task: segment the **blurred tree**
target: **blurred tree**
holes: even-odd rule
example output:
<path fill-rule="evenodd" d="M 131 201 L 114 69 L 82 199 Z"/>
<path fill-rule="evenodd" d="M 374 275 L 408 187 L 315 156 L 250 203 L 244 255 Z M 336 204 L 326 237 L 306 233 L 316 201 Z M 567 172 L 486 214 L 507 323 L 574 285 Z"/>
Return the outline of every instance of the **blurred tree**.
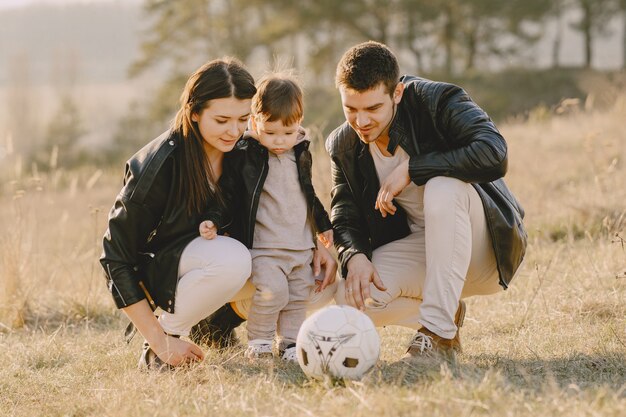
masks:
<path fill-rule="evenodd" d="M 451 76 L 454 70 L 454 47 L 457 36 L 457 30 L 461 18 L 460 3 L 454 0 L 443 0 L 442 4 L 443 20 L 443 29 L 441 32 L 440 38 L 444 48 L 444 70 L 446 75 Z"/>
<path fill-rule="evenodd" d="M 289 6 L 298 14 L 303 24 L 309 27 L 315 27 L 321 22 L 329 22 L 337 28 L 341 28 L 362 39 L 374 40 L 384 43 L 389 43 L 393 20 L 402 2 L 401 0 L 350 0 L 339 2 L 332 0 L 320 0 L 295 3 Z"/>
<path fill-rule="evenodd" d="M 245 61 L 257 46 L 264 47 L 271 55 L 273 44 L 278 40 L 290 34 L 294 21 L 278 11 L 281 0 L 180 0 L 176 1 L 156 0 L 144 0 L 143 11 L 149 23 L 143 33 L 140 56 L 129 68 L 129 76 L 135 77 L 152 68 L 160 68 L 168 74 L 164 83 L 153 93 L 147 92 L 146 98 L 132 104 L 126 116 L 120 121 L 107 159 L 126 158 L 152 137 L 166 129 L 178 106 L 178 100 L 189 73 L 209 59 L 231 55 Z"/>
<path fill-rule="evenodd" d="M 475 68 L 478 57 L 508 57 L 538 38 L 538 29 L 530 27 L 529 22 L 539 22 L 548 10 L 548 5 L 542 0 L 512 0 L 503 4 L 500 0 L 474 0 L 470 2 L 460 2 L 456 0 L 397 0 L 382 2 L 378 0 L 349 0 L 339 3 L 327 0 L 292 5 L 309 20 L 307 27 L 313 32 L 322 33 L 321 37 L 311 35 L 307 40 L 322 38 L 320 42 L 315 42 L 314 51 L 322 51 L 320 62 L 327 67 L 330 49 L 344 49 L 350 44 L 349 40 L 360 41 L 371 39 L 386 43 L 403 55 L 407 52 L 412 58 L 411 65 L 419 72 L 433 70 L 438 62 L 449 76 L 453 74 L 459 57 L 463 56 L 465 60 L 463 68 Z M 318 60 L 313 56 L 313 65 Z M 343 40 L 338 43 L 337 37 Z"/>
<path fill-rule="evenodd" d="M 470 71 L 476 69 L 478 58 L 495 58 L 508 59 L 517 54 L 540 37 L 539 25 L 530 24 L 540 22 L 548 12 L 551 4 L 542 0 L 511 0 L 504 2 L 497 0 L 475 0 L 470 2 L 463 2 L 459 7 L 461 17 L 457 25 L 458 29 L 459 44 L 463 47 L 465 56 L 464 71 Z"/>
<path fill-rule="evenodd" d="M 622 15 L 622 69 L 626 70 L 626 0 L 618 0 L 618 6 L 621 11 Z"/>
<path fill-rule="evenodd" d="M 560 52 L 563 34 L 563 16 L 567 9 L 572 6 L 572 0 L 554 0 L 549 3 L 551 7 L 546 15 L 547 19 L 554 19 L 556 22 L 555 34 L 551 49 L 552 67 L 555 68 L 560 68 Z"/>
<path fill-rule="evenodd" d="M 161 63 L 170 63 L 176 72 L 188 73 L 211 57 L 231 55 L 245 61 L 257 47 L 264 47 L 271 56 L 275 43 L 298 31 L 301 21 L 298 14 L 294 13 L 294 6 L 284 0 L 186 0 L 171 1 L 161 0 L 145 0 L 143 10 L 150 23 L 143 35 L 145 39 L 141 45 L 141 55 L 130 68 L 130 75 L 134 76 Z"/>
<path fill-rule="evenodd" d="M 135 75 L 160 62 L 168 62 L 174 65 L 175 72 L 188 73 L 192 68 L 180 68 L 184 64 L 196 67 L 199 63 L 192 57 L 205 57 L 230 53 L 245 61 L 257 48 L 264 48 L 270 57 L 286 49 L 297 56 L 301 55 L 298 46 L 303 37 L 309 53 L 299 64 L 308 66 L 323 81 L 327 81 L 333 69 L 328 63 L 336 60 L 341 52 L 351 43 L 366 40 L 376 40 L 387 44 L 400 52 L 404 50 L 414 57 L 413 64 L 420 71 L 425 69 L 424 54 L 431 53 L 431 69 L 438 54 L 446 74 L 452 74 L 459 55 L 464 57 L 464 69 L 474 69 L 479 57 L 507 57 L 537 38 L 537 33 L 531 33 L 527 22 L 540 20 L 550 8 L 550 3 L 542 0 L 473 0 L 469 2 L 449 0 L 347 0 L 340 2 L 325 0 L 295 2 L 287 0 L 180 0 L 176 2 L 160 0 L 145 0 L 144 11 L 151 22 L 144 33 L 146 39 L 142 44 L 142 53 L 131 69 L 131 74 Z"/>
<path fill-rule="evenodd" d="M 34 160 L 38 163 L 40 167 L 54 169 L 58 167 L 62 167 L 66 168 L 76 166 L 82 162 L 83 152 L 81 152 L 79 144 L 80 140 L 87 131 L 84 126 L 79 106 L 77 105 L 75 100 L 69 93 L 60 98 L 59 106 L 47 126 L 44 144 L 34 154 Z"/>
<path fill-rule="evenodd" d="M 37 146 L 41 128 L 41 114 L 38 110 L 36 103 L 41 97 L 39 90 L 34 88 L 33 84 L 36 80 L 32 79 L 31 71 L 32 65 L 30 57 L 25 51 L 12 57 L 8 63 L 9 72 L 6 99 L 8 133 L 13 139 L 15 152 L 19 155 L 28 155 Z"/>
<path fill-rule="evenodd" d="M 572 24 L 572 27 L 582 32 L 584 39 L 584 68 L 591 68 L 593 57 L 593 41 L 596 36 L 605 36 L 609 34 L 609 30 L 607 24 L 611 19 L 616 11 L 616 4 L 615 0 L 575 0 L 582 12 L 582 16 L 579 22 Z"/>
<path fill-rule="evenodd" d="M 409 62 L 408 70 L 427 74 L 442 68 L 449 77 L 480 68 L 489 69 L 493 63 L 509 60 L 537 39 L 545 24 L 556 16 L 558 20 L 566 8 L 584 3 L 591 4 L 591 0 L 511 0 L 504 2 L 497 0 L 346 0 L 304 0 L 296 3 L 290 0 L 144 0 L 143 9 L 148 22 L 144 32 L 140 55 L 129 71 L 131 75 L 138 75 L 149 69 L 156 68 L 168 74 L 168 80 L 157 92 L 148 94 L 132 108 L 120 124 L 115 142 L 120 153 L 128 157 L 130 152 L 166 128 L 177 107 L 178 96 L 189 73 L 208 59 L 228 54 L 250 62 L 266 62 L 265 68 L 280 63 L 293 65 L 306 77 L 307 93 L 307 121 L 334 123 L 341 115 L 340 108 L 332 103 L 335 64 L 341 55 L 349 46 L 370 39 L 386 43 L 397 52 L 402 64 Z M 594 3 L 603 5 L 622 0 L 596 0 L 591 7 L 596 27 L 602 20 L 596 10 L 606 10 Z M 560 38 L 558 32 L 553 45 L 554 64 L 558 65 Z"/>
<path fill-rule="evenodd" d="M 305 1 L 296 3 L 283 0 L 280 9 L 283 13 L 288 12 L 295 23 L 293 30 L 303 33 L 309 46 L 309 53 L 307 59 L 307 65 L 316 75 L 318 84 L 331 81 L 334 74 L 334 65 L 329 65 L 329 62 L 336 62 L 347 46 L 357 42 L 368 40 L 373 40 L 385 43 L 393 46 L 395 39 L 393 33 L 399 15 L 402 11 L 401 6 L 404 0 L 349 0 L 338 2 L 331 0 Z"/>
<path fill-rule="evenodd" d="M 408 38 L 400 44 L 405 48 L 411 49 L 409 45 L 420 45 L 420 50 L 410 50 L 417 56 L 418 62 L 422 61 L 420 54 L 428 50 L 434 50 L 439 57 L 445 75 L 452 76 L 461 59 L 463 71 L 471 71 L 477 66 L 479 58 L 496 58 L 507 59 L 539 38 L 538 24 L 533 26 L 528 23 L 541 21 L 549 9 L 548 4 L 542 0 L 511 0 L 507 2 L 496 0 L 474 0 L 470 2 L 461 2 L 454 0 L 406 0 L 402 2 L 403 12 L 410 24 L 404 32 Z M 433 38 L 432 33 L 438 34 Z"/>
<path fill-rule="evenodd" d="M 145 0 L 143 8 L 145 16 L 151 22 L 143 34 L 145 39 L 141 44 L 141 55 L 130 68 L 130 75 L 134 76 L 162 62 L 168 62 L 178 69 L 182 66 L 188 65 L 189 61 L 198 61 L 195 57 L 215 55 L 217 46 L 222 46 L 220 53 L 235 53 L 245 58 L 246 50 L 238 50 L 239 44 L 236 37 L 226 45 L 220 45 L 220 40 L 224 35 L 224 30 L 229 31 L 231 26 L 243 26 L 240 30 L 245 30 L 245 25 L 237 25 L 240 15 L 236 13 L 224 22 L 216 19 L 216 15 L 225 13 L 229 8 L 234 7 L 233 3 L 241 3 L 237 0 L 230 2 L 222 2 L 220 10 L 215 10 L 215 2 L 208 0 L 179 0 L 175 2 L 163 0 Z"/>
<path fill-rule="evenodd" d="M 152 95 L 148 94 L 140 101 L 136 100 L 131 103 L 125 115 L 120 121 L 114 134 L 111 149 L 107 152 L 106 159 L 112 162 L 123 162 L 150 140 L 169 128 L 169 124 L 179 106 L 179 98 L 189 74 L 175 73 Z"/>
<path fill-rule="evenodd" d="M 426 54 L 430 55 L 431 61 L 437 50 L 436 45 L 432 34 L 436 32 L 438 20 L 441 14 L 441 11 L 436 2 L 425 0 L 401 0 L 401 14 L 404 18 L 404 25 L 401 24 L 397 33 L 397 43 L 400 48 L 404 48 L 408 50 L 414 58 L 415 71 L 419 74 L 425 71 L 426 62 L 425 64 Z"/>
<path fill-rule="evenodd" d="M 80 82 L 82 62 L 80 53 L 74 48 L 67 46 L 53 51 L 53 63 L 50 80 L 57 100 L 57 108 L 48 121 L 43 136 L 43 143 L 31 152 L 31 162 L 36 162 L 42 169 L 54 169 L 58 167 L 68 168 L 87 162 L 87 152 L 81 148 L 81 140 L 87 132 L 82 115 L 82 107 L 77 97 L 77 86 Z"/>
<path fill-rule="evenodd" d="M 153 138 L 157 136 L 164 131 L 167 127 L 166 123 L 157 121 L 148 115 L 147 106 L 142 103 L 134 100 L 129 106 L 126 115 L 120 119 L 113 137 L 112 143 L 110 147 L 106 152 L 103 159 L 107 162 L 117 165 L 129 159 L 133 154 L 144 146 Z M 151 124 L 149 120 L 155 120 Z"/>

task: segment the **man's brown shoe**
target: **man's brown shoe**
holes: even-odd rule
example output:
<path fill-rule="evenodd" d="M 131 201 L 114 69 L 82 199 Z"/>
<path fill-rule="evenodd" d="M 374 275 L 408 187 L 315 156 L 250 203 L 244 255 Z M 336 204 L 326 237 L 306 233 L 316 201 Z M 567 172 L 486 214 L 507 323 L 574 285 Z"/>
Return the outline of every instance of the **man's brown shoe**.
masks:
<path fill-rule="evenodd" d="M 455 359 L 456 353 L 460 353 L 462 349 L 458 329 L 453 339 L 446 339 L 434 333 L 425 327 L 421 327 L 410 342 L 405 358 L 407 359 L 428 356 L 441 356 L 447 359 Z M 460 301 L 459 306 L 456 313 L 454 322 L 458 328 L 462 327 L 466 310 L 466 306 L 464 301 Z"/>
<path fill-rule="evenodd" d="M 459 301 L 459 306 L 455 315 L 454 323 L 457 327 L 457 331 L 453 339 L 455 341 L 455 345 L 458 346 L 457 353 L 461 353 L 462 349 L 460 337 L 460 329 L 464 323 L 464 319 L 466 311 L 466 303 L 462 300 Z"/>

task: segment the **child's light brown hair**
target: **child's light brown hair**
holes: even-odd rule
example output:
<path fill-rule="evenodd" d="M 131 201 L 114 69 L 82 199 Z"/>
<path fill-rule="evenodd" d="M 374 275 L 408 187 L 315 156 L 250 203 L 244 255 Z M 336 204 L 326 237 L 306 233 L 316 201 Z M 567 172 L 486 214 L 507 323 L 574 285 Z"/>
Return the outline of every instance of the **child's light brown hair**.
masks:
<path fill-rule="evenodd" d="M 281 120 L 285 126 L 296 123 L 300 123 L 303 117 L 303 93 L 295 78 L 289 74 L 283 73 L 273 73 L 263 77 L 257 84 L 257 92 L 252 99 L 251 112 L 256 121 L 263 122 L 270 122 Z"/>

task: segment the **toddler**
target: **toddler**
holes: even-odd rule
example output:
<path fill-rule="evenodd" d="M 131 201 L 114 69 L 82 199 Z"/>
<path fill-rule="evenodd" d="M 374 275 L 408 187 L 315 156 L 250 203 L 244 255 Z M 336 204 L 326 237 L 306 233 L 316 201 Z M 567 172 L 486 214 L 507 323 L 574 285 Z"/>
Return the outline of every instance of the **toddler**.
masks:
<path fill-rule="evenodd" d="M 253 359 L 273 356 L 272 345 L 274 338 L 278 336 L 278 351 L 283 360 L 296 361 L 295 341 L 300 327 L 305 318 L 307 301 L 315 283 L 311 264 L 316 243 L 315 234 L 327 248 L 333 245 L 333 231 L 328 215 L 316 195 L 312 183 L 312 156 L 308 149 L 309 144 L 300 125 L 303 118 L 302 90 L 294 79 L 286 75 L 274 74 L 265 77 L 259 83 L 252 104 L 251 130 L 246 133 L 230 156 L 230 169 L 222 175 L 232 175 L 231 187 L 232 205 L 239 215 L 236 230 L 232 234 L 252 250 L 252 282 L 256 288 L 248 318 L 247 330 L 249 343 L 244 356 Z M 217 235 L 217 229 L 210 219 L 200 223 L 200 234 L 209 240 Z M 332 276 L 329 281 L 319 284 L 318 291 L 331 284 Z"/>

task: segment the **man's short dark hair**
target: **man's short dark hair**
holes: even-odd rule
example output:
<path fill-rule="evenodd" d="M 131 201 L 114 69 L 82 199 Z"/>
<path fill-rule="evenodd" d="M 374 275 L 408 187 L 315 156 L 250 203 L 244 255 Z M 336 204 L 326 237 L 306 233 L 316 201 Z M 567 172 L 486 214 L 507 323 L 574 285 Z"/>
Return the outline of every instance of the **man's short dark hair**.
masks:
<path fill-rule="evenodd" d="M 372 41 L 368 41 L 357 45 L 345 52 L 337 66 L 335 81 L 337 88 L 343 87 L 360 92 L 366 91 L 376 87 L 381 83 L 385 85 L 387 94 L 392 95 L 395 88 L 399 80 L 399 67 L 397 59 L 391 50 L 385 45 L 381 43 Z"/>

